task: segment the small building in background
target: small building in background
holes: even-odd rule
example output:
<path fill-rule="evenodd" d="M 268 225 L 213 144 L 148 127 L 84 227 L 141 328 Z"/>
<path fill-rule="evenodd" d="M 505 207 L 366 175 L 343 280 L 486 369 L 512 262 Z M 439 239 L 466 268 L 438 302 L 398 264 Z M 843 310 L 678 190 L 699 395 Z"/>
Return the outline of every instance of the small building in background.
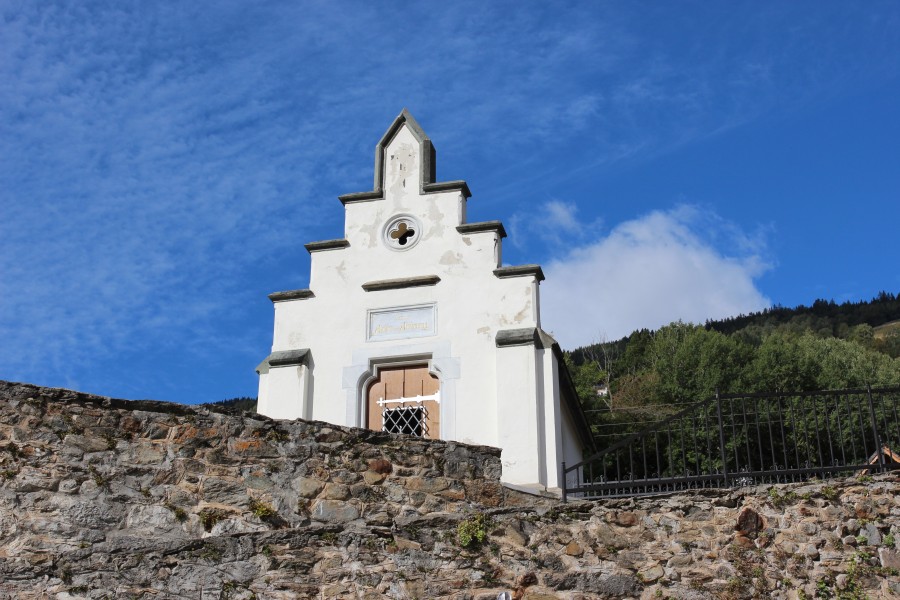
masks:
<path fill-rule="evenodd" d="M 539 286 L 544 277 L 539 265 L 502 266 L 502 240 L 506 234 L 500 221 L 467 223 L 466 206 L 470 193 L 465 181 L 436 182 L 435 147 L 406 109 L 393 122 L 376 147 L 374 190 L 340 196 L 346 214 L 343 238 L 310 243 L 311 270 L 308 288 L 270 294 L 276 312 L 272 352 L 257 368 L 259 376 L 258 412 L 278 419 L 304 418 L 415 436 L 501 447 L 504 482 L 543 489 L 557 489 L 561 481 L 560 464 L 581 461 L 583 450 L 592 446 L 590 431 L 556 341 L 541 329 Z"/>

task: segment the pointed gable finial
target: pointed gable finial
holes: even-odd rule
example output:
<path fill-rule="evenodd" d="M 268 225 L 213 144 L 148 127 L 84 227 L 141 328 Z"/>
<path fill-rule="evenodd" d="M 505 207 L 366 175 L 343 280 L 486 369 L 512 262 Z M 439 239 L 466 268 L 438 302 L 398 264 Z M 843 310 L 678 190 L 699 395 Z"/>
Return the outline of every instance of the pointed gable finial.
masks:
<path fill-rule="evenodd" d="M 361 192 L 339 196 L 342 203 L 382 199 L 384 197 L 385 165 L 385 151 L 399 131 L 405 126 L 419 144 L 419 186 L 421 194 L 432 193 L 459 189 L 467 198 L 472 196 L 465 181 L 455 181 L 436 183 L 436 154 L 435 149 L 430 139 L 406 107 L 401 112 L 394 120 L 376 145 L 375 153 L 374 184 L 372 192 Z"/>
<path fill-rule="evenodd" d="M 384 178 L 385 151 L 394 137 L 401 129 L 405 125 L 419 144 L 420 164 L 420 187 L 435 181 L 436 153 L 432 142 L 406 107 L 401 112 L 395 119 L 376 146 L 375 155 L 374 190 L 383 192 Z"/>

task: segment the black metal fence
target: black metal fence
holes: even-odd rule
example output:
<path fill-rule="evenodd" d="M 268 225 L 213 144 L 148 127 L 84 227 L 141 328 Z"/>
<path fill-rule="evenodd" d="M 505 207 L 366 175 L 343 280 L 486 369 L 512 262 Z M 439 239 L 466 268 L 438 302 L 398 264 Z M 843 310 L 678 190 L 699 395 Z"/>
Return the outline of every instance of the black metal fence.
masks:
<path fill-rule="evenodd" d="M 564 476 L 563 499 L 648 495 L 682 490 L 803 481 L 813 477 L 824 478 L 900 467 L 900 387 L 794 393 L 722 394 L 695 404 L 637 433 L 613 436 L 605 449 L 575 465 L 561 465 Z"/>

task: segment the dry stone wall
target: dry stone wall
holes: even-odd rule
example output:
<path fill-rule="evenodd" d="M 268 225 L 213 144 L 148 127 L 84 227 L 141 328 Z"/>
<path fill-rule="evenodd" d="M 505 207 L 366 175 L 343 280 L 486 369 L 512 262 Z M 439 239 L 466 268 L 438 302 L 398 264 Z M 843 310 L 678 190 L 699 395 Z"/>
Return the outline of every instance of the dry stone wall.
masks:
<path fill-rule="evenodd" d="M 63 390 L 0 382 L 0 598 L 217 598 L 415 598 L 494 599 L 504 592 L 514 599 L 661 598 L 900 598 L 900 557 L 893 544 L 900 535 L 900 480 L 892 475 L 769 488 L 712 491 L 644 499 L 561 504 L 501 487 L 499 450 L 416 439 L 304 421 L 276 421 L 248 413 L 234 414 L 159 402 L 128 402 Z"/>

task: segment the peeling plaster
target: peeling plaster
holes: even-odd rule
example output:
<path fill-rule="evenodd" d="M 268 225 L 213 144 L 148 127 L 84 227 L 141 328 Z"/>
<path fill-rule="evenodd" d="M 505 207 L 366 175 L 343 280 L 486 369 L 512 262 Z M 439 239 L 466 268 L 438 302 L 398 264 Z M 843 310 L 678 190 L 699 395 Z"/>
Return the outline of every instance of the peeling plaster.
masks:
<path fill-rule="evenodd" d="M 451 250 L 449 250 L 444 253 L 439 261 L 439 264 L 446 265 L 463 265 L 462 255 L 459 253 L 455 253 Z"/>
<path fill-rule="evenodd" d="M 530 313 L 531 304 L 530 300 L 525 304 L 524 308 L 513 317 L 515 323 L 520 323 L 527 319 Z"/>
<path fill-rule="evenodd" d="M 391 194 L 395 196 L 405 196 L 410 190 L 406 180 L 413 178 L 411 184 L 417 180 L 418 176 L 418 171 L 416 157 L 417 152 L 415 146 L 409 143 L 401 142 L 397 146 L 389 156 L 387 178 L 389 183 L 385 186 Z M 418 192 L 414 188 L 412 192 Z"/>
<path fill-rule="evenodd" d="M 433 236 L 441 238 L 444 230 L 443 221 L 444 216 L 435 202 L 430 203 L 427 220 L 431 221 L 432 225 L 429 230 L 424 239 L 428 239 Z"/>
<path fill-rule="evenodd" d="M 368 240 L 364 245 L 365 247 L 372 248 L 377 247 L 379 236 L 379 230 L 383 220 L 383 210 L 379 208 L 372 222 L 359 226 L 359 234 L 368 236 Z"/>
<path fill-rule="evenodd" d="M 471 246 L 472 243 L 470 237 L 466 236 L 463 236 L 462 238 L 463 244 L 464 242 L 467 246 Z"/>

